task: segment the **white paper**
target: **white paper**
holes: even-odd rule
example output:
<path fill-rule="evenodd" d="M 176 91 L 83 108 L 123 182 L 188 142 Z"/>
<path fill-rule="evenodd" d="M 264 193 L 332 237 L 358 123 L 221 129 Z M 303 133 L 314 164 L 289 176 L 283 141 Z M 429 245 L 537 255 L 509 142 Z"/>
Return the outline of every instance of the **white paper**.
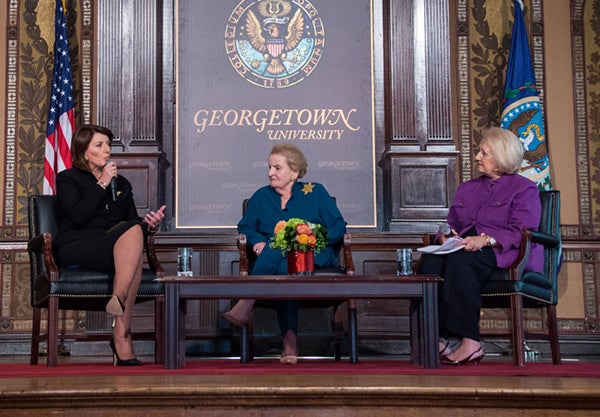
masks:
<path fill-rule="evenodd" d="M 446 254 L 454 252 L 463 249 L 465 245 L 461 245 L 462 237 L 451 237 L 445 241 L 443 245 L 431 245 L 419 248 L 417 250 L 424 253 L 435 254 Z"/>

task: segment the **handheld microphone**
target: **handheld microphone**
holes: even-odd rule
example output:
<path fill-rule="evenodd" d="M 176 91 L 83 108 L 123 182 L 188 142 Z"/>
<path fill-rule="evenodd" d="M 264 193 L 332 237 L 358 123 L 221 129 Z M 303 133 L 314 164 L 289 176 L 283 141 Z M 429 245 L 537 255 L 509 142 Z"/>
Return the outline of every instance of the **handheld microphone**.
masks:
<path fill-rule="evenodd" d="M 448 223 L 444 222 L 439 225 L 437 235 L 436 233 L 435 240 L 437 242 L 441 242 L 442 240 L 442 236 L 449 238 L 453 236 L 453 234 L 450 226 Z"/>
<path fill-rule="evenodd" d="M 117 179 L 116 177 L 112 177 L 110 181 L 110 184 L 112 196 L 112 201 L 115 202 L 117 201 L 117 185 L 116 181 Z M 111 160 L 110 160 L 106 163 L 110 162 L 114 162 Z"/>
<path fill-rule="evenodd" d="M 110 183 L 111 190 L 112 194 L 112 198 L 113 202 L 116 202 L 117 200 L 117 190 L 116 177 L 112 177 Z"/>
<path fill-rule="evenodd" d="M 440 235 L 444 235 L 446 237 L 450 237 L 453 235 L 452 232 L 450 225 L 446 222 L 439 224 L 438 232 Z"/>

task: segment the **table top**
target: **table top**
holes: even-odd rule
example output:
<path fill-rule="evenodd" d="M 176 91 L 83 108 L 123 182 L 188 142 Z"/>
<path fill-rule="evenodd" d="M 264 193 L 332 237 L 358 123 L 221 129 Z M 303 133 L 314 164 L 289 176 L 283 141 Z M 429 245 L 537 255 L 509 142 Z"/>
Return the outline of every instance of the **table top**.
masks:
<path fill-rule="evenodd" d="M 245 276 L 237 275 L 206 275 L 184 276 L 166 276 L 162 278 L 157 278 L 156 281 L 168 283 L 170 282 L 185 283 L 222 283 L 225 281 L 232 283 L 237 282 L 242 282 L 247 284 L 254 283 L 263 283 L 282 282 L 286 283 L 327 282 L 333 283 L 337 282 L 342 283 L 350 282 L 348 283 L 360 282 L 364 283 L 391 282 L 413 283 L 440 282 L 444 280 L 440 277 L 436 275 L 415 274 L 399 276 L 392 274 L 354 275 L 330 274 L 319 274 L 315 275 L 249 275 Z"/>
<path fill-rule="evenodd" d="M 178 298 L 239 298 L 274 299 L 336 299 L 359 298 L 423 298 L 427 285 L 434 285 L 441 281 L 440 277 L 433 275 L 415 275 L 407 276 L 385 275 L 330 275 L 299 276 L 294 275 L 210 276 L 201 276 L 185 277 L 169 276 L 158 280 L 165 283 L 167 292 L 176 291 Z"/>

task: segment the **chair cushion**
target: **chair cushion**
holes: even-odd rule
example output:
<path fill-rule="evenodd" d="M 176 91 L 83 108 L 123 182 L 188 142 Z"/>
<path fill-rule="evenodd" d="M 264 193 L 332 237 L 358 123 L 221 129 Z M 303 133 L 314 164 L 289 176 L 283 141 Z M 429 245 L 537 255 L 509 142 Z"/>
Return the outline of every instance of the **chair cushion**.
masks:
<path fill-rule="evenodd" d="M 61 308 L 69 308 L 64 306 L 70 302 L 66 301 L 70 298 L 74 299 L 73 306 L 81 298 L 87 298 L 98 299 L 98 302 L 90 302 L 89 309 L 87 304 L 85 310 L 103 310 L 108 299 L 113 293 L 113 274 L 106 273 L 77 268 L 61 268 L 59 282 L 49 282 L 45 273 L 40 274 L 35 281 L 36 291 L 36 298 L 34 302 L 36 307 L 43 307 L 47 305 L 48 298 L 55 296 L 61 297 Z M 152 270 L 145 268 L 142 274 L 142 279 L 138 293 L 137 302 L 142 302 L 164 294 L 164 284 L 156 281 L 156 274 Z M 77 309 L 81 309 L 80 301 Z"/>
<path fill-rule="evenodd" d="M 524 272 L 521 280 L 515 281 L 510 280 L 508 270 L 498 270 L 492 274 L 482 289 L 482 296 L 506 295 L 514 293 L 518 293 L 525 297 L 542 301 L 546 303 L 551 303 L 556 304 L 556 300 L 554 300 L 552 285 L 544 275 L 540 273 L 529 271 Z"/>

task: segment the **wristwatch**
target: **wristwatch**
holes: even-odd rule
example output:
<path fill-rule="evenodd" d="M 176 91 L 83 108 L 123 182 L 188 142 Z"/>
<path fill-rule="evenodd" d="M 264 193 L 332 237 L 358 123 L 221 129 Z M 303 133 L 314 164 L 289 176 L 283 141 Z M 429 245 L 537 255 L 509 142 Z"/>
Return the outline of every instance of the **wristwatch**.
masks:
<path fill-rule="evenodd" d="M 497 243 L 497 242 L 494 237 L 481 233 L 483 234 L 481 235 L 486 237 L 486 246 L 492 246 L 492 247 L 496 245 Z"/>

